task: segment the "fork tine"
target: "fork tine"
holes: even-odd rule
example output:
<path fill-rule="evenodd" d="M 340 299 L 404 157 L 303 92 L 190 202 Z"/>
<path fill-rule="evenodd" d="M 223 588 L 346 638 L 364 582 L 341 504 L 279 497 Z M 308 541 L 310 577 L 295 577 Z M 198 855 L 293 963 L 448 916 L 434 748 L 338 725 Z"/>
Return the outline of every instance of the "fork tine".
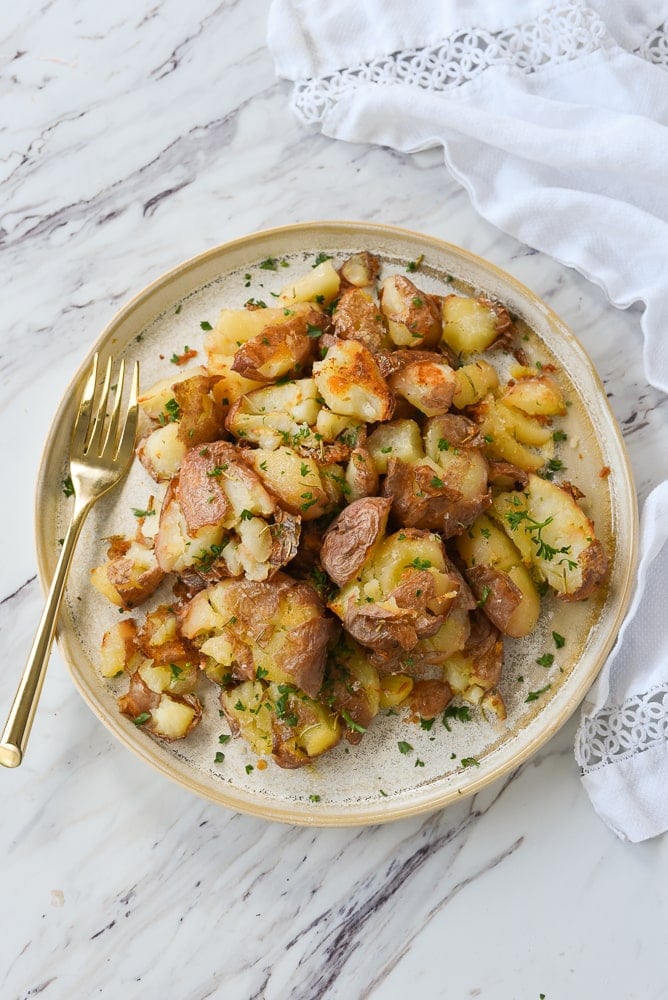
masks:
<path fill-rule="evenodd" d="M 114 458 L 127 465 L 130 461 L 134 450 L 139 414 L 138 400 L 139 378 L 139 365 L 136 360 L 133 367 L 132 378 L 128 403 L 124 425 Z"/>
<path fill-rule="evenodd" d="M 83 451 L 90 425 L 90 416 L 97 379 L 99 357 L 97 351 L 93 358 L 93 362 L 83 391 L 72 434 L 71 451 L 80 453 Z"/>
<path fill-rule="evenodd" d="M 114 455 L 118 434 L 119 418 L 124 384 L 125 372 L 125 360 L 123 357 L 120 363 L 118 376 L 116 382 L 114 405 L 110 416 L 106 433 L 100 451 L 101 454 L 107 450 L 110 441 L 114 447 Z"/>
<path fill-rule="evenodd" d="M 112 360 L 110 355 L 107 361 L 103 383 L 93 423 L 87 443 L 86 448 L 86 454 L 95 451 L 101 455 L 101 450 L 102 434 L 104 430 L 111 378 L 111 366 Z"/>

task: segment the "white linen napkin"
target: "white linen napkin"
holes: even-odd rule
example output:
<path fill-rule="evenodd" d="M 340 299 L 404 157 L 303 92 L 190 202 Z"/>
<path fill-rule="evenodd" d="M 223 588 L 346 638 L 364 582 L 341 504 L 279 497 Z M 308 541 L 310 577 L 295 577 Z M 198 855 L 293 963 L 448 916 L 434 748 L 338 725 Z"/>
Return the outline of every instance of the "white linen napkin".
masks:
<path fill-rule="evenodd" d="M 668 61 L 668 0 L 597 0 L 548 3 L 543 0 L 518 0 L 508 5 L 489 0 L 323 0 L 272 0 L 268 38 L 278 74 L 294 82 L 293 109 L 303 122 L 336 139 L 385 145 L 406 152 L 442 145 L 447 168 L 465 187 L 476 210 L 502 230 L 574 268 L 603 288 L 614 306 L 643 303 L 644 365 L 648 382 L 668 393 Z M 576 749 L 586 788 L 600 816 L 622 837 L 638 841 L 668 829 L 668 638 L 653 602 L 655 581 L 664 579 L 668 562 L 668 483 L 656 488 L 644 507 L 641 560 L 635 600 L 617 644 L 585 706 Z"/>

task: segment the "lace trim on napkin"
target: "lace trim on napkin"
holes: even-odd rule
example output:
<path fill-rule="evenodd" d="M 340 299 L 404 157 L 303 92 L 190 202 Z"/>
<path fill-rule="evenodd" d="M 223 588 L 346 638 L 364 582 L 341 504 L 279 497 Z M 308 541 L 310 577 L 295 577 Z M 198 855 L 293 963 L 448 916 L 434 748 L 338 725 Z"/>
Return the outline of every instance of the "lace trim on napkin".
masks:
<path fill-rule="evenodd" d="M 567 2 L 550 8 L 532 21 L 497 32 L 471 27 L 461 29 L 434 46 L 397 52 L 343 69 L 330 76 L 297 81 L 291 101 L 295 112 L 306 125 L 319 125 L 341 98 L 353 92 L 361 82 L 384 85 L 407 84 L 436 92 L 446 91 L 464 84 L 494 65 L 505 65 L 525 74 L 534 73 L 545 65 L 561 63 L 615 44 L 604 23 L 595 11 L 577 2 Z M 668 67 L 668 38 L 662 26 L 651 33 L 636 54 L 649 61 Z"/>
<path fill-rule="evenodd" d="M 590 718 L 583 718 L 578 734 L 575 755 L 583 774 L 609 764 L 615 763 L 654 747 L 668 742 L 668 686 L 662 686 L 626 700 L 623 705 L 607 707 Z"/>

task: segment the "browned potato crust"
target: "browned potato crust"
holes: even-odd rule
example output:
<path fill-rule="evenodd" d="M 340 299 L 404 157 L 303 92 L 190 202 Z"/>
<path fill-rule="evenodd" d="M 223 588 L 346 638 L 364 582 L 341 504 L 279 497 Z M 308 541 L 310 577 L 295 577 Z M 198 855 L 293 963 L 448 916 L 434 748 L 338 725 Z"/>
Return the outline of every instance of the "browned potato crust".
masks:
<path fill-rule="evenodd" d="M 446 681 L 433 678 L 416 681 L 409 696 L 409 704 L 414 713 L 424 719 L 433 719 L 442 712 L 453 698 L 453 692 L 450 684 Z"/>
<path fill-rule="evenodd" d="M 247 378 L 268 383 L 284 377 L 297 378 L 304 374 L 315 356 L 317 337 L 326 329 L 330 319 L 318 310 L 313 309 L 306 313 L 297 313 L 285 323 L 267 326 L 258 334 L 241 345 L 235 353 L 232 369 Z"/>

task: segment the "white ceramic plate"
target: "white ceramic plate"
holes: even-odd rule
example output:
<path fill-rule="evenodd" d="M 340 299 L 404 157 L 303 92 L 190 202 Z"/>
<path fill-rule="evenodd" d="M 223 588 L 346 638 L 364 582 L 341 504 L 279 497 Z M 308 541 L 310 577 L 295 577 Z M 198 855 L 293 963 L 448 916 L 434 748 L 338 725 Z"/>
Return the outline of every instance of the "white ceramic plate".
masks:
<path fill-rule="evenodd" d="M 46 588 L 54 570 L 71 503 L 62 492 L 71 426 L 93 350 L 140 359 L 143 388 L 175 371 L 168 359 L 186 346 L 201 349 L 203 320 L 213 324 L 221 307 L 241 307 L 250 296 L 269 299 L 294 275 L 304 273 L 321 250 L 339 259 L 366 248 L 382 256 L 386 273 L 406 271 L 406 262 L 425 256 L 415 280 L 424 290 L 443 293 L 452 277 L 501 301 L 537 335 L 528 345 L 535 359 L 555 364 L 570 406 L 563 425 L 569 436 L 564 458 L 569 478 L 584 491 L 599 535 L 611 558 L 609 584 L 588 601 L 569 605 L 547 598 L 539 626 L 529 638 L 507 642 L 501 690 L 509 713 L 505 723 L 491 725 L 476 714 L 470 723 L 451 721 L 449 731 L 438 719 L 429 732 L 399 717 L 378 717 L 358 747 L 340 746 L 304 769 L 284 771 L 271 762 L 264 771 L 246 768 L 257 761 L 240 739 L 226 744 L 224 765 L 214 764 L 219 734 L 226 732 L 213 686 L 203 691 L 204 721 L 187 740 L 167 745 L 152 738 L 119 714 L 115 700 L 124 684 L 102 679 L 97 666 L 100 637 L 119 615 L 88 585 L 90 569 L 104 560 L 106 535 L 135 531 L 132 507 L 145 508 L 148 495 L 161 492 L 137 463 L 122 486 L 95 506 L 84 529 L 66 595 L 58 641 L 77 688 L 91 708 L 120 741 L 159 771 L 196 793 L 235 810 L 296 824 L 353 825 L 382 822 L 434 809 L 472 793 L 520 764 L 550 738 L 575 710 L 604 662 L 627 608 L 636 559 L 637 515 L 634 488 L 622 439 L 593 366 L 572 334 L 551 310 L 511 276 L 457 247 L 408 231 L 369 224 L 335 222 L 297 225 L 260 233 L 220 246 L 180 265 L 147 287 L 117 314 L 99 338 L 61 403 L 47 442 L 37 487 L 37 545 L 41 581 Z M 287 260 L 291 267 L 272 272 L 258 267 L 269 256 Z M 535 663 L 545 650 L 556 654 L 550 670 Z M 568 638 L 562 650 L 554 650 L 552 630 Z M 549 685 L 549 689 L 535 701 L 526 701 L 528 693 Z M 410 742 L 412 752 L 400 754 L 398 741 Z M 462 766 L 466 758 L 474 758 L 479 766 Z"/>

